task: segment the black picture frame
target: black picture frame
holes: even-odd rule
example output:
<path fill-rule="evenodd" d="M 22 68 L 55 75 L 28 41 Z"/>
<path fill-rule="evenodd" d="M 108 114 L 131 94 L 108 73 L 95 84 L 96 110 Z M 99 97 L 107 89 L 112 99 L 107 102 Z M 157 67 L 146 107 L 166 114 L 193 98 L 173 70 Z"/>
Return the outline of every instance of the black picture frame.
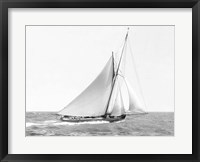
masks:
<path fill-rule="evenodd" d="M 2 162 L 6 162 L 13 161 L 17 162 L 26 161 L 32 162 L 35 161 L 39 162 L 44 161 L 99 161 L 139 161 L 143 162 L 150 161 L 155 161 L 166 162 L 170 161 L 177 162 L 182 161 L 189 162 L 193 161 L 194 162 L 200 161 L 200 121 L 199 100 L 200 102 L 199 94 L 200 84 L 199 80 L 200 74 L 200 59 L 199 55 L 200 47 L 200 4 L 199 0 L 94 0 L 96 1 L 88 0 L 0 0 L 0 62 L 0 73 L 1 77 L 0 84 L 1 91 L 0 92 L 0 158 Z M 8 8 L 192 8 L 192 107 L 192 154 L 126 154 L 103 154 L 65 154 L 67 155 L 59 154 L 8 154 L 8 85 L 8 19 Z"/>

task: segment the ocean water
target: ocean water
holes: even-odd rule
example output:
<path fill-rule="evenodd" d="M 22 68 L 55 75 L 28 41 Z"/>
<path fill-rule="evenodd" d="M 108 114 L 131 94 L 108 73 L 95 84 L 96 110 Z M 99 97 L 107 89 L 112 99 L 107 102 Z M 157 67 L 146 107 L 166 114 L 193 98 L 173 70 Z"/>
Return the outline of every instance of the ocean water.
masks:
<path fill-rule="evenodd" d="M 61 121 L 55 112 L 26 112 L 26 136 L 174 136 L 174 112 L 153 112 L 143 115 L 129 115 L 122 121 L 111 123 L 105 121 L 93 122 L 73 123 L 65 122 Z"/>

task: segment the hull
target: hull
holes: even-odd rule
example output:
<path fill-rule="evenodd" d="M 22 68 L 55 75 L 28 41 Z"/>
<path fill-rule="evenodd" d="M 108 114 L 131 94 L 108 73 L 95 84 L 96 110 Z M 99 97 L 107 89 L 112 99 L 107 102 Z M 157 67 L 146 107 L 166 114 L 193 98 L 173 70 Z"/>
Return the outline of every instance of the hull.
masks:
<path fill-rule="evenodd" d="M 62 116 L 60 119 L 63 121 L 68 122 L 72 122 L 77 123 L 82 122 L 97 121 L 102 121 L 115 122 L 125 119 L 126 115 L 120 115 L 122 116 L 118 116 L 112 117 L 113 116 L 107 117 L 89 117 L 85 118 L 83 117 L 79 118 L 75 118 Z"/>

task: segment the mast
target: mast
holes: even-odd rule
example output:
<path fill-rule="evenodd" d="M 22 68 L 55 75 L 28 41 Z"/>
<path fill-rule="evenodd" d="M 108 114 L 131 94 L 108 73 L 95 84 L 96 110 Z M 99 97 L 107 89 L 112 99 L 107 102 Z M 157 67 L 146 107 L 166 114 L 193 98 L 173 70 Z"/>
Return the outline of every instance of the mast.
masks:
<path fill-rule="evenodd" d="M 113 66 L 113 79 L 115 75 L 115 69 L 114 65 L 115 67 L 114 58 L 114 52 L 112 50 L 112 54 Z"/>
<path fill-rule="evenodd" d="M 120 59 L 116 73 L 117 76 L 119 69 L 122 58 L 124 51 L 125 46 L 127 41 L 129 31 L 129 27 L 126 35 L 125 38 L 125 40 L 124 45 L 122 51 Z"/>
<path fill-rule="evenodd" d="M 113 93 L 113 89 L 115 84 L 116 78 L 117 77 L 120 66 L 120 65 L 124 51 L 125 46 L 127 41 L 129 31 L 129 27 L 128 30 L 126 34 L 124 43 L 121 55 L 117 69 L 116 74 L 114 74 L 113 84 L 112 87 L 108 102 L 107 107 L 105 112 L 105 116 L 108 115 L 107 113 L 110 101 L 112 93 Z M 114 61 L 114 59 L 113 52 L 112 53 L 112 57 Z"/>

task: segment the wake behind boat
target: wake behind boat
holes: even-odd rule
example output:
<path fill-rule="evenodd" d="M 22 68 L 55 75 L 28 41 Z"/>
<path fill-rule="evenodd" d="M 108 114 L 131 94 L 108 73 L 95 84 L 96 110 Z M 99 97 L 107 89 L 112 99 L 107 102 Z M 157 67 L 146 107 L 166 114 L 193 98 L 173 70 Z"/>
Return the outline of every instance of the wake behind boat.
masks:
<path fill-rule="evenodd" d="M 145 113 L 144 112 L 138 98 L 125 75 L 125 68 L 126 52 L 128 36 L 129 30 L 128 30 L 121 50 L 119 60 L 117 55 L 115 58 L 113 52 L 112 55 L 101 72 L 96 78 L 85 90 L 63 109 L 57 114 L 61 116 L 61 121 L 73 122 L 97 121 L 103 121 L 114 122 L 119 121 L 125 119 L 127 112 Z M 128 109 L 125 109 L 123 96 L 122 85 L 126 85 L 126 93 L 128 93 L 129 101 L 129 105 Z"/>

